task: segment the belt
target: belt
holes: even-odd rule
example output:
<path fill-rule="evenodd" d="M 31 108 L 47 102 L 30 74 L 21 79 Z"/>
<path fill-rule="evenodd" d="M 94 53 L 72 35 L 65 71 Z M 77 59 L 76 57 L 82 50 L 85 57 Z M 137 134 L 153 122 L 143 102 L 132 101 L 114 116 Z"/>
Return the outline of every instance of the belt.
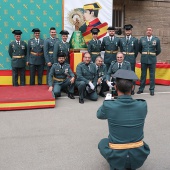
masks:
<path fill-rule="evenodd" d="M 14 56 L 11 58 L 24 58 L 24 56 Z"/>
<path fill-rule="evenodd" d="M 49 54 L 53 54 L 53 51 L 49 51 Z"/>
<path fill-rule="evenodd" d="M 136 53 L 132 52 L 123 52 L 123 54 L 128 55 L 134 55 Z"/>
<path fill-rule="evenodd" d="M 113 54 L 119 52 L 117 51 L 112 51 L 114 50 L 109 51 L 105 50 L 106 54 L 107 53 Z"/>
<path fill-rule="evenodd" d="M 35 56 L 39 56 L 43 55 L 43 53 L 39 53 L 31 52 L 31 54 Z"/>
<path fill-rule="evenodd" d="M 101 53 L 99 52 L 91 52 L 91 54 L 97 54 L 97 55 Z"/>
<path fill-rule="evenodd" d="M 129 149 L 136 148 L 140 147 L 144 145 L 144 142 L 143 141 L 139 141 L 139 142 L 130 143 L 122 144 L 117 144 L 109 143 L 110 150 L 111 149 Z"/>
<path fill-rule="evenodd" d="M 142 52 L 142 54 L 152 55 L 156 55 L 156 53 L 148 52 Z"/>
<path fill-rule="evenodd" d="M 60 81 L 58 82 L 62 82 L 66 79 L 61 79 L 53 77 L 53 80 Z"/>

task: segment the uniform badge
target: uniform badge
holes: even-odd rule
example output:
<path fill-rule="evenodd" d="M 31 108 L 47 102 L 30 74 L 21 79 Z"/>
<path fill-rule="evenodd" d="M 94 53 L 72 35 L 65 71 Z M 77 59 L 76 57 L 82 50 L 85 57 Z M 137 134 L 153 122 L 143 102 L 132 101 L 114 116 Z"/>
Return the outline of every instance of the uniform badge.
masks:
<path fill-rule="evenodd" d="M 152 43 L 153 47 L 154 46 L 156 45 L 156 41 L 155 39 Z"/>
<path fill-rule="evenodd" d="M 68 68 L 65 69 L 65 74 L 69 73 L 68 72 Z"/>
<path fill-rule="evenodd" d="M 133 40 L 132 42 L 132 46 L 134 46 Z"/>
<path fill-rule="evenodd" d="M 25 46 L 21 45 L 21 48 L 24 49 L 25 49 Z"/>

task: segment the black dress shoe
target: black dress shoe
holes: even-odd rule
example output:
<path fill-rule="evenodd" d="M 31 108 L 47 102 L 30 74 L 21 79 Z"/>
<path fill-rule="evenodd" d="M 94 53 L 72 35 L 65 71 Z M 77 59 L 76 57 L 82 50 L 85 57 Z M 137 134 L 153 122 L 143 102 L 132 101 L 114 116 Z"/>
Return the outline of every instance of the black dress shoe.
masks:
<path fill-rule="evenodd" d="M 104 93 L 99 93 L 99 96 L 104 97 L 106 97 Z"/>
<path fill-rule="evenodd" d="M 154 91 L 150 91 L 150 95 L 153 96 L 154 96 Z"/>
<path fill-rule="evenodd" d="M 71 99 L 75 99 L 74 95 L 70 93 L 68 93 L 68 97 Z"/>
<path fill-rule="evenodd" d="M 83 104 L 84 102 L 84 100 L 79 98 L 79 103 Z"/>
<path fill-rule="evenodd" d="M 133 91 L 132 90 L 131 95 L 134 95 L 136 93 Z"/>
<path fill-rule="evenodd" d="M 143 91 L 140 91 L 140 90 L 136 93 L 139 94 L 143 93 Z"/>

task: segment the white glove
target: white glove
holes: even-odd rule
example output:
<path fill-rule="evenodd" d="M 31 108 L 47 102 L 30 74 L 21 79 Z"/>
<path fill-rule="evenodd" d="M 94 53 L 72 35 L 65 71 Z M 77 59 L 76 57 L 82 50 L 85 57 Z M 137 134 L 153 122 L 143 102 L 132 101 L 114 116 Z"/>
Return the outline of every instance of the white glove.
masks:
<path fill-rule="evenodd" d="M 113 87 L 112 82 L 108 81 L 107 84 L 111 89 Z"/>
<path fill-rule="evenodd" d="M 92 90 L 94 90 L 95 87 L 92 82 L 89 82 L 89 85 Z"/>

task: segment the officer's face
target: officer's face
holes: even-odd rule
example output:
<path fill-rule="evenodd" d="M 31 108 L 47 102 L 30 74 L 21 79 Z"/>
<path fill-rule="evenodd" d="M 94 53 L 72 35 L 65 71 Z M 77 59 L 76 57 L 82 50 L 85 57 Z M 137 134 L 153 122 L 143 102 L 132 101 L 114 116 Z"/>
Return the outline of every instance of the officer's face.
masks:
<path fill-rule="evenodd" d="M 91 57 L 89 53 L 86 53 L 83 58 L 84 63 L 89 64 L 91 61 Z"/>
<path fill-rule="evenodd" d="M 50 30 L 50 33 L 51 37 L 55 38 L 56 36 L 56 30 Z"/>
<path fill-rule="evenodd" d="M 65 43 L 67 41 L 68 35 L 62 35 L 62 39 Z"/>
<path fill-rule="evenodd" d="M 146 35 L 150 37 L 151 36 L 153 31 L 152 28 L 148 27 L 146 31 Z"/>
<path fill-rule="evenodd" d="M 59 63 L 64 63 L 65 59 L 65 57 L 59 57 L 58 60 Z"/>
<path fill-rule="evenodd" d="M 115 34 L 115 30 L 108 30 L 109 37 L 110 36 L 114 36 Z"/>
<path fill-rule="evenodd" d="M 97 39 L 98 34 L 92 34 L 93 38 L 93 39 Z"/>
<path fill-rule="evenodd" d="M 38 39 L 40 35 L 40 32 L 35 32 L 34 34 L 35 38 L 37 38 Z"/>
<path fill-rule="evenodd" d="M 86 21 L 90 21 L 94 16 L 94 12 L 90 12 L 89 10 L 85 10 L 84 13 L 84 17 Z"/>
<path fill-rule="evenodd" d="M 15 39 L 18 41 L 20 41 L 21 37 L 21 35 L 15 35 Z"/>
<path fill-rule="evenodd" d="M 96 64 L 97 66 L 101 66 L 103 62 L 103 60 L 99 58 L 96 60 Z"/>
<path fill-rule="evenodd" d="M 116 58 L 117 58 L 117 62 L 120 63 L 122 63 L 124 59 L 124 58 L 123 54 L 118 54 Z"/>
<path fill-rule="evenodd" d="M 126 36 L 130 36 L 132 34 L 132 30 L 125 30 L 125 32 Z"/>

